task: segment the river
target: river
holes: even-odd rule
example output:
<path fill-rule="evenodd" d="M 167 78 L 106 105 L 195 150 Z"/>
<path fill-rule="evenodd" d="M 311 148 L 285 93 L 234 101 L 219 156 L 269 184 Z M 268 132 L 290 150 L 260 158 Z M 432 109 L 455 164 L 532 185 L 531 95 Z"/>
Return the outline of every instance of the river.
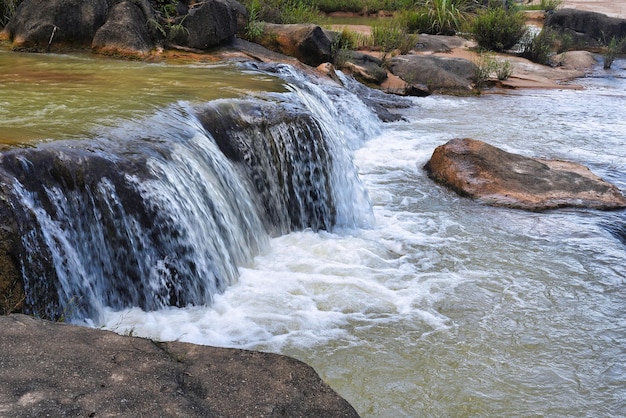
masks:
<path fill-rule="evenodd" d="M 347 144 L 367 196 L 360 226 L 321 231 L 303 230 L 269 238 L 269 244 L 248 263 L 239 267 L 239 278 L 207 306 L 162 309 L 148 313 L 138 308 L 105 311 L 101 319 L 91 325 L 137 336 L 283 353 L 307 362 L 364 417 L 521 417 L 538 416 L 617 417 L 626 415 L 626 245 L 617 235 L 626 225 L 625 213 L 565 209 L 541 213 L 489 207 L 457 195 L 429 181 L 422 168 L 435 147 L 455 137 L 472 137 L 523 155 L 569 160 L 588 165 L 594 172 L 626 191 L 626 60 L 617 60 L 612 71 L 595 70 L 592 76 L 577 81 L 584 89 L 529 90 L 464 98 L 434 96 L 414 99 L 412 107 L 401 110 L 406 120 L 383 124 L 367 121 L 372 115 L 360 114 L 368 128 L 366 141 Z M 219 67 L 198 69 L 199 74 L 225 71 L 253 81 L 228 90 L 236 97 L 265 89 L 283 93 L 283 85 L 267 73 Z M 66 136 L 82 135 L 112 122 L 109 117 L 89 122 Z M 25 138 L 11 137 L 8 142 L 34 141 L 44 127 L 31 128 Z M 52 134 L 54 140 L 64 135 L 62 126 Z M 153 105 L 133 111 L 149 114 Z M 154 106 L 172 101 L 168 95 Z M 214 99 L 200 95 L 194 101 Z"/>

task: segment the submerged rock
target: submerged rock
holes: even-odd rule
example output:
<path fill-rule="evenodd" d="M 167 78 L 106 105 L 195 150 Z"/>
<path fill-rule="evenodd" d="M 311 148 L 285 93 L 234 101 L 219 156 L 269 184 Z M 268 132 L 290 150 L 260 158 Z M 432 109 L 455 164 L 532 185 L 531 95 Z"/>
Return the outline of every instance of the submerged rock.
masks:
<path fill-rule="evenodd" d="M 112 332 L 34 319 L 23 315 L 0 316 L 0 412 L 3 417 L 48 416 L 115 416 L 256 417 L 359 417 L 352 406 L 329 387 L 310 366 L 289 357 L 274 354 L 204 346 L 178 342 L 156 342 L 151 340 L 119 335 Z"/>
<path fill-rule="evenodd" d="M 582 165 L 571 162 L 530 158 L 504 151 L 481 141 L 467 138 L 452 140 L 445 144 L 436 148 L 425 167 L 431 179 L 452 189 L 461 195 L 474 198 L 491 205 L 538 211 L 563 207 L 576 207 L 608 210 L 626 208 L 626 199 L 617 187 L 604 181 Z"/>

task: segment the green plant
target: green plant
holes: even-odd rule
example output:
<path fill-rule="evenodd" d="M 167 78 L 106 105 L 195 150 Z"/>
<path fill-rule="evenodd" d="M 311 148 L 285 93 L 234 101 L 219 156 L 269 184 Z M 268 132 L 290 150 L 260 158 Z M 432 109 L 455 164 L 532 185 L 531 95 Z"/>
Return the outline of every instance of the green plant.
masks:
<path fill-rule="evenodd" d="M 562 1 L 563 0 L 541 0 L 540 3 L 540 9 L 549 12 L 556 10 L 561 5 Z"/>
<path fill-rule="evenodd" d="M 543 28 L 539 33 L 534 35 L 529 32 L 525 35 L 521 41 L 522 49 L 521 55 L 531 61 L 545 65 L 549 63 L 550 56 L 556 53 L 560 53 L 567 50 L 572 41 L 570 35 L 560 33 L 550 28 Z"/>
<path fill-rule="evenodd" d="M 604 62 L 603 67 L 606 70 L 610 69 L 615 59 L 619 53 L 621 53 L 626 45 L 626 37 L 618 38 L 614 36 L 611 40 L 606 46 L 603 55 Z"/>
<path fill-rule="evenodd" d="M 496 69 L 497 62 L 493 53 L 487 52 L 482 52 L 474 59 L 474 63 L 476 66 L 474 72 L 474 80 L 477 88 L 483 88 L 488 80 L 490 79 L 491 75 Z"/>
<path fill-rule="evenodd" d="M 473 6 L 473 2 L 469 0 L 426 0 L 421 6 L 414 10 L 403 11 L 399 15 L 404 19 L 409 30 L 419 32 L 431 34 L 453 35 L 459 31 L 468 19 Z"/>
<path fill-rule="evenodd" d="M 497 51 L 502 51 L 510 49 L 518 43 L 527 31 L 524 16 L 517 8 L 513 7 L 507 9 L 501 6 L 497 6 L 480 10 L 474 19 L 469 25 L 471 33 L 481 49 Z"/>
<path fill-rule="evenodd" d="M 385 60 L 387 56 L 391 51 L 398 50 L 401 54 L 405 54 L 414 46 L 417 41 L 417 36 L 414 34 L 409 34 L 405 26 L 404 27 L 398 19 L 391 19 L 380 22 L 373 26 L 372 31 L 372 43 L 375 47 L 379 47 L 383 55 L 382 59 Z"/>
<path fill-rule="evenodd" d="M 513 67 L 510 60 L 506 59 L 502 60 L 498 60 L 496 68 L 495 70 L 498 80 L 506 80 L 511 76 L 513 71 Z"/>
<path fill-rule="evenodd" d="M 15 13 L 16 9 L 23 0 L 0 0 L 0 26 L 3 27 L 5 26 Z"/>

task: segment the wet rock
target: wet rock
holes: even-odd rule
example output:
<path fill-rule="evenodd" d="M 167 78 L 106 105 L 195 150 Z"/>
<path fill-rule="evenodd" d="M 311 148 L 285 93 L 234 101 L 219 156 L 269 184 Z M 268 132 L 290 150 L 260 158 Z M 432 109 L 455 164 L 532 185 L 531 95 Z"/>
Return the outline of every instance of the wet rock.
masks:
<path fill-rule="evenodd" d="M 135 56 L 138 57 L 146 56 L 153 49 L 154 44 L 147 29 L 146 21 L 147 20 L 142 11 L 134 2 L 128 1 L 122 1 L 112 7 L 106 22 L 95 34 L 92 44 L 92 49 L 96 52 L 105 54 L 126 56 L 131 57 Z"/>
<path fill-rule="evenodd" d="M 596 48 L 609 42 L 614 37 L 618 39 L 626 37 L 626 20 L 608 16 L 600 13 L 593 12 L 574 9 L 560 9 L 548 14 L 545 21 L 545 26 L 565 33 L 571 36 L 575 47 L 588 48 Z"/>
<path fill-rule="evenodd" d="M 464 196 L 475 198 L 487 204 L 537 211 L 565 207 L 574 207 L 598 209 L 615 209 L 626 208 L 626 199 L 617 187 L 604 181 L 582 165 L 570 162 L 530 158 L 510 153 L 478 140 L 465 138 L 452 140 L 445 144 L 436 148 L 431 158 L 425 167 L 430 178 Z"/>
<path fill-rule="evenodd" d="M 178 342 L 162 343 L 89 328 L 43 321 L 20 315 L 0 316 L 0 413 L 5 418 L 32 416 L 115 416 L 258 417 L 358 417 L 356 411 L 324 382 L 311 367 L 295 359 L 275 354 L 202 346 Z"/>
<path fill-rule="evenodd" d="M 107 0 L 51 0 L 47 1 L 25 0 L 18 8 L 12 18 L 3 31 L 3 36 L 11 42 L 14 49 L 39 51 L 54 50 L 58 48 L 77 47 L 89 47 L 96 32 L 105 22 L 108 10 Z"/>
<path fill-rule="evenodd" d="M 258 43 L 269 49 L 285 55 L 291 56 L 310 66 L 316 67 L 323 63 L 332 61 L 331 44 L 330 38 L 322 28 L 316 25 L 308 24 L 299 24 L 285 25 L 265 23 L 263 26 L 263 35 L 258 39 Z"/>
<path fill-rule="evenodd" d="M 407 94 L 422 96 L 433 93 L 465 95 L 472 94 L 473 90 L 473 82 L 476 72 L 476 65 L 471 61 L 460 58 L 451 58 L 426 55 L 401 55 L 391 59 L 388 67 L 391 73 L 408 83 Z"/>
<path fill-rule="evenodd" d="M 21 312 L 24 305 L 25 296 L 19 268 L 19 263 L 16 257 L 16 245 L 18 238 L 17 226 L 10 210 L 10 204 L 0 186 L 0 315 L 4 315 L 13 312 Z"/>

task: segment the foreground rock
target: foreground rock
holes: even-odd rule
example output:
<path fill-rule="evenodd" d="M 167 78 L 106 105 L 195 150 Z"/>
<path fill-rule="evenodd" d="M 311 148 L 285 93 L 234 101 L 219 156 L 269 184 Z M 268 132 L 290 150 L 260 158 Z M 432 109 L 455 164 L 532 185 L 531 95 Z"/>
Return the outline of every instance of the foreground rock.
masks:
<path fill-rule="evenodd" d="M 436 148 L 425 168 L 432 179 L 452 189 L 461 195 L 478 199 L 486 204 L 537 211 L 565 207 L 580 207 L 598 209 L 615 209 L 626 208 L 626 199 L 618 188 L 600 179 L 585 167 L 575 163 L 562 161 L 534 159 L 507 152 L 481 141 L 467 139 L 454 139 L 443 145 Z"/>
<path fill-rule="evenodd" d="M 153 417 L 174 416 L 197 417 L 359 417 L 354 409 L 323 382 L 312 368 L 297 360 L 274 354 L 210 347 L 177 342 L 160 343 L 145 339 L 123 336 L 110 332 L 34 319 L 23 315 L 0 316 L 0 413 L 1 417 L 86 416 L 140 416 Z"/>

